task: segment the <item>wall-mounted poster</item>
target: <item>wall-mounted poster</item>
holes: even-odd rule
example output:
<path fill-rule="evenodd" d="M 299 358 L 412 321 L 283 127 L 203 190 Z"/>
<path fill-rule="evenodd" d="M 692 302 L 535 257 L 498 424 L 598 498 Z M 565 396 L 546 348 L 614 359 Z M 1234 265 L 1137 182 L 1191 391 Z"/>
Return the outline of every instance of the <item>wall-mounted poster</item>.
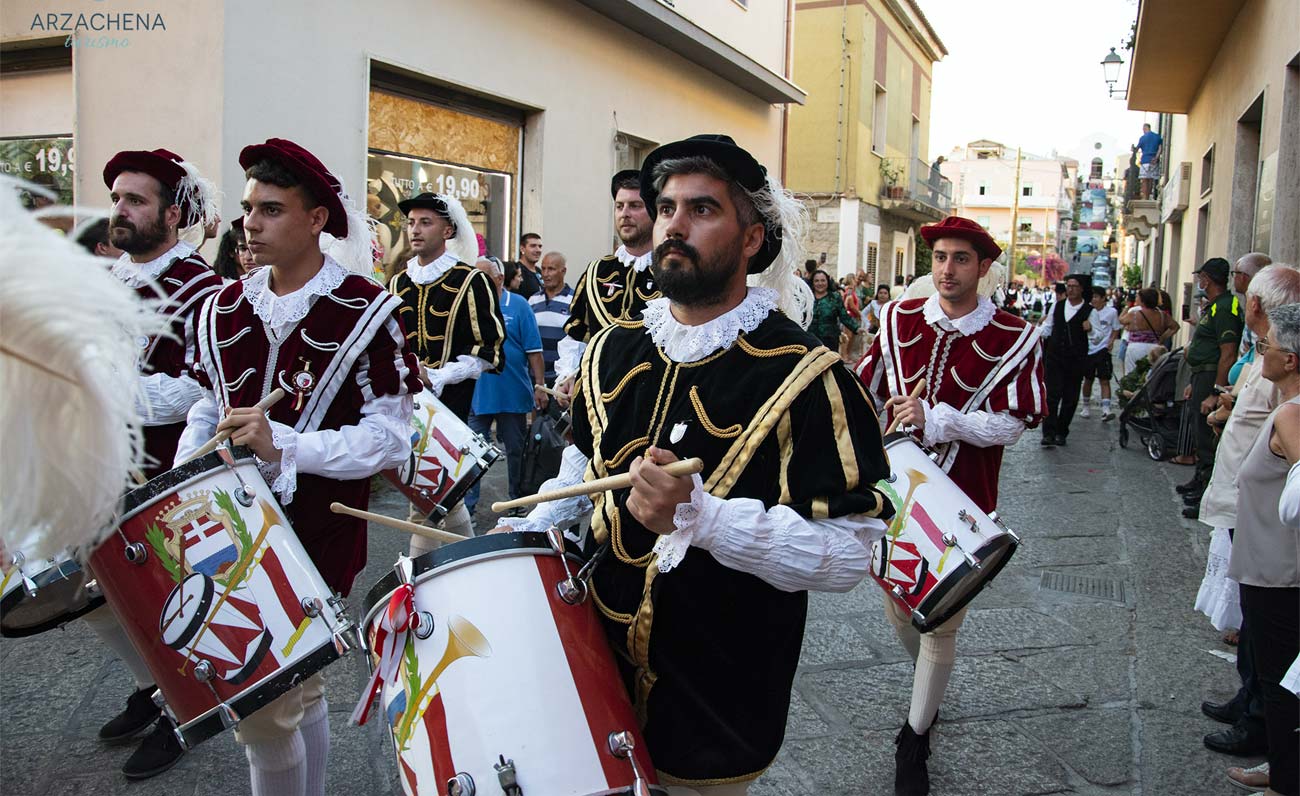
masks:
<path fill-rule="evenodd" d="M 12 138 L 0 139 L 0 173 L 27 181 L 49 190 L 57 195 L 56 204 L 72 205 L 74 197 L 73 190 L 75 160 L 72 136 L 43 138 Z M 42 203 L 32 192 L 24 192 L 22 200 L 27 207 L 33 208 Z"/>

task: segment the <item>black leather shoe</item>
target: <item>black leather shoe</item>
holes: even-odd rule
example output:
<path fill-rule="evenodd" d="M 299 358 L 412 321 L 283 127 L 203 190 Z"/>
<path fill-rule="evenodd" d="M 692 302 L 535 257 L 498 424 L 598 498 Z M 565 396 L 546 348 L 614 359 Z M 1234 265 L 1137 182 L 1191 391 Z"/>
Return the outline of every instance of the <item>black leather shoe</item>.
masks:
<path fill-rule="evenodd" d="M 905 723 L 896 738 L 896 773 L 894 789 L 895 796 L 928 796 L 930 790 L 927 763 L 930 752 L 928 731 L 924 734 L 917 734 L 911 727 L 909 723 Z"/>
<path fill-rule="evenodd" d="M 1242 716 L 1242 711 L 1234 699 L 1227 702 L 1218 704 L 1205 701 L 1201 703 L 1201 710 L 1204 715 L 1213 720 L 1230 725 L 1235 725 Z"/>
<path fill-rule="evenodd" d="M 139 747 L 124 764 L 122 770 L 127 779 L 140 780 L 151 778 L 172 768 L 185 754 L 174 733 L 176 726 L 167 716 L 162 716 L 157 721 L 153 730 L 143 740 Z"/>
<path fill-rule="evenodd" d="M 1200 503 L 1198 502 L 1184 506 L 1182 513 L 1182 517 L 1189 519 L 1196 520 L 1199 518 Z"/>
<path fill-rule="evenodd" d="M 109 721 L 99 730 L 98 736 L 101 741 L 111 745 L 124 744 L 146 729 L 159 718 L 161 711 L 152 700 L 152 695 L 156 689 L 153 685 L 135 692 L 128 697 L 126 709 Z"/>
<path fill-rule="evenodd" d="M 1203 492 L 1192 492 L 1190 493 L 1186 493 L 1182 495 L 1182 501 L 1185 505 L 1189 505 L 1199 503 L 1203 496 Z"/>
<path fill-rule="evenodd" d="M 1063 447 L 1067 445 L 1066 437 L 1062 436 L 1057 436 L 1055 439 L 1055 445 Z"/>
<path fill-rule="evenodd" d="M 1267 752 L 1267 742 L 1264 736 L 1253 737 L 1244 727 L 1234 726 L 1228 729 L 1206 735 L 1203 740 L 1204 744 L 1208 749 L 1225 754 L 1244 757 L 1263 755 Z"/>
<path fill-rule="evenodd" d="M 1198 478 L 1194 477 L 1186 483 L 1175 486 L 1175 490 L 1180 494 L 1185 494 L 1203 491 L 1204 486 Z"/>
<path fill-rule="evenodd" d="M 1056 444 L 1055 438 L 1051 435 L 1047 434 L 1043 434 L 1040 444 L 1045 447 L 1055 446 Z"/>

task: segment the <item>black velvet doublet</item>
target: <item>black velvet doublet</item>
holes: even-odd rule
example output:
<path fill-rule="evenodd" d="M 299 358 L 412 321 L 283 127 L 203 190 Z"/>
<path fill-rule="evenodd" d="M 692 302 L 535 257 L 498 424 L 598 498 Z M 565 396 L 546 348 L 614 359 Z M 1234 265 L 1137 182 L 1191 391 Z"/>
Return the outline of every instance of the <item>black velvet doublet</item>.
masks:
<path fill-rule="evenodd" d="M 680 458 L 701 457 L 704 491 L 721 498 L 751 498 L 769 508 L 782 503 L 808 519 L 860 514 L 889 518 L 894 508 L 873 485 L 889 473 L 876 418 L 862 387 L 833 353 L 777 311 L 727 349 L 694 363 L 671 363 L 639 324 L 617 324 L 594 336 L 584 356 L 574 400 L 574 443 L 590 460 L 588 479 L 623 473 L 651 444 L 671 450 Z M 676 568 L 661 574 L 652 548 L 658 537 L 639 524 L 624 507 L 627 490 L 596 494 L 591 528 L 596 542 L 609 542 L 612 550 L 594 572 L 593 595 L 644 727 L 648 749 L 657 769 L 678 781 L 704 784 L 755 777 L 771 763 L 783 741 L 792 683 L 800 652 L 807 605 L 806 592 L 783 592 L 753 575 L 724 566 L 705 549 L 692 546 Z M 739 526 L 722 532 L 742 536 L 753 531 Z"/>
<path fill-rule="evenodd" d="M 577 283 L 570 307 L 570 318 L 565 325 L 566 334 L 576 340 L 585 341 L 608 326 L 637 321 L 647 302 L 662 296 L 654 285 L 652 269 L 648 268 L 640 272 L 623 263 L 612 254 L 591 262 Z"/>
<path fill-rule="evenodd" d="M 402 300 L 399 316 L 411 349 L 428 369 L 440 367 L 462 355 L 478 357 L 491 364 L 493 372 L 499 372 L 504 364 L 504 325 L 495 287 L 484 273 L 464 263 L 458 263 L 436 280 L 426 285 L 417 285 L 405 270 L 395 275 L 389 283 L 389 290 Z M 439 399 L 461 419 L 468 419 L 476 379 L 468 379 L 445 387 Z"/>

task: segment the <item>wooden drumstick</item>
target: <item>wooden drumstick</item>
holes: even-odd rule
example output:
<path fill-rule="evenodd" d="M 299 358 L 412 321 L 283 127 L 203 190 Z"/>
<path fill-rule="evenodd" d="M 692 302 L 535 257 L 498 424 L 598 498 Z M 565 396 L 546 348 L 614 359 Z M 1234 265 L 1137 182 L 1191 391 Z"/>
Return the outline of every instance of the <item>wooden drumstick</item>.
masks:
<path fill-rule="evenodd" d="M 914 399 L 919 397 L 926 387 L 926 380 L 923 376 L 913 389 L 909 397 Z M 885 431 L 885 435 L 893 433 L 899 424 L 900 420 L 897 413 Z"/>
<path fill-rule="evenodd" d="M 539 390 L 545 394 L 558 398 L 567 397 L 551 388 L 541 384 L 535 385 L 535 389 Z"/>
<path fill-rule="evenodd" d="M 219 445 L 227 440 L 233 433 L 235 429 L 225 429 L 220 431 L 193 453 L 175 464 L 177 466 L 206 455 L 216 450 Z M 285 397 L 286 393 L 282 388 L 277 387 L 252 408 L 265 412 L 279 401 Z"/>
<path fill-rule="evenodd" d="M 511 509 L 572 497 L 598 494 L 608 490 L 623 489 L 631 486 L 631 473 L 626 473 L 581 483 L 559 489 L 492 504 L 492 511 L 498 514 Z M 703 470 L 703 461 L 697 457 L 667 464 L 662 469 L 673 477 L 698 473 Z"/>
<path fill-rule="evenodd" d="M 389 527 L 434 540 L 449 543 L 464 541 L 467 537 L 388 516 L 358 509 L 334 501 L 330 506 L 330 510 L 334 513 L 343 514 L 364 519 Z"/>

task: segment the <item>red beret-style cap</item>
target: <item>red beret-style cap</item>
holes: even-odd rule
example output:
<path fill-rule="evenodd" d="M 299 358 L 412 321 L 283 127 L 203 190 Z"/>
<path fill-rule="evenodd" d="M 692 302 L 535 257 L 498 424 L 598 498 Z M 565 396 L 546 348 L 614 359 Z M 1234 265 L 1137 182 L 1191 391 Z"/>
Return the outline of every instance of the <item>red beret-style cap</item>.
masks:
<path fill-rule="evenodd" d="M 921 227 L 920 233 L 924 240 L 933 247 L 935 241 L 944 238 L 958 238 L 970 242 L 982 259 L 996 259 L 1002 252 L 1001 248 L 982 226 L 972 220 L 957 216 L 949 216 L 938 223 Z"/>
<path fill-rule="evenodd" d="M 105 186 L 111 189 L 114 181 L 121 173 L 129 171 L 143 173 L 155 178 L 172 192 L 177 192 L 181 182 L 188 174 L 181 164 L 184 158 L 173 152 L 162 148 L 149 151 L 120 151 L 106 165 L 103 172 Z M 183 228 L 198 222 L 201 211 L 194 201 L 184 201 L 181 207 L 182 215 L 180 226 Z"/>
<path fill-rule="evenodd" d="M 262 160 L 272 160 L 280 164 L 301 179 L 305 188 L 328 210 L 329 216 L 323 231 L 339 239 L 346 239 L 348 232 L 348 220 L 340 195 L 341 183 L 313 154 L 288 139 L 270 138 L 265 143 L 246 146 L 239 154 L 239 163 L 246 170 Z"/>

